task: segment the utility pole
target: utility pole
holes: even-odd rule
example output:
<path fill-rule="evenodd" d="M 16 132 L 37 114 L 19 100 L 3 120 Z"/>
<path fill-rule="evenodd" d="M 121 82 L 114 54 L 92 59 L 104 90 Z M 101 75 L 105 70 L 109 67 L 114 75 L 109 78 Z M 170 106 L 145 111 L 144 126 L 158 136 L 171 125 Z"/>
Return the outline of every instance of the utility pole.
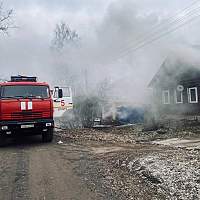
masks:
<path fill-rule="evenodd" d="M 88 94 L 88 71 L 86 67 L 84 70 L 84 79 L 85 89 L 85 93 Z"/>

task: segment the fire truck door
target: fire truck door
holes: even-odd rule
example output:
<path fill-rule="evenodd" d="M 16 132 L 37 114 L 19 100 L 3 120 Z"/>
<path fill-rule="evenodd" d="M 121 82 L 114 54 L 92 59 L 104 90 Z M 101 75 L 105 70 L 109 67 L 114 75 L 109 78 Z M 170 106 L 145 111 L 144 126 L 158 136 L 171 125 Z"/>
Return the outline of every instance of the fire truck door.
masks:
<path fill-rule="evenodd" d="M 65 114 L 64 113 L 73 108 L 72 95 L 72 91 L 70 87 L 55 87 L 53 93 L 54 110 L 54 117 L 61 117 Z"/>

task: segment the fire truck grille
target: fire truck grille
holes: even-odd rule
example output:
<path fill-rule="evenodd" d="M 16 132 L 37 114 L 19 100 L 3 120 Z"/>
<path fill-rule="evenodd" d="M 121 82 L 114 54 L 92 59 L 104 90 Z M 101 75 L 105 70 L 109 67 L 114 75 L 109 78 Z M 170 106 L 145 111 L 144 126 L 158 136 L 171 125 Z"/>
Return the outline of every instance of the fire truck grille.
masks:
<path fill-rule="evenodd" d="M 12 116 L 11 114 L 12 119 L 18 119 L 16 120 L 25 119 L 29 119 L 42 118 L 42 112 L 15 112 L 17 113 L 12 113 Z"/>

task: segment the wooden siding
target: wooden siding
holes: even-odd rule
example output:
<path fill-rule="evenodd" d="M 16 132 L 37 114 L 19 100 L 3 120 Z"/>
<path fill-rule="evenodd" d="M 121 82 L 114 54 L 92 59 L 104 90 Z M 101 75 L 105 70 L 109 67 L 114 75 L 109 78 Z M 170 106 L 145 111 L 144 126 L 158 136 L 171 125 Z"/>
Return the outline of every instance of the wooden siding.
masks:
<path fill-rule="evenodd" d="M 197 80 L 189 80 L 185 81 L 185 80 L 175 84 L 171 83 L 168 86 L 166 85 L 163 87 L 155 89 L 156 91 L 154 94 L 155 101 L 157 105 L 162 113 L 171 114 L 176 114 L 195 115 L 200 114 L 200 79 L 195 79 Z M 198 103 L 190 103 L 188 100 L 188 93 L 187 88 L 194 88 L 192 87 L 197 87 L 198 101 Z M 175 94 L 175 90 L 179 84 L 184 86 L 183 95 L 183 103 L 176 103 Z M 162 97 L 162 91 L 164 91 L 165 90 L 169 90 L 170 94 L 170 104 L 163 104 Z"/>

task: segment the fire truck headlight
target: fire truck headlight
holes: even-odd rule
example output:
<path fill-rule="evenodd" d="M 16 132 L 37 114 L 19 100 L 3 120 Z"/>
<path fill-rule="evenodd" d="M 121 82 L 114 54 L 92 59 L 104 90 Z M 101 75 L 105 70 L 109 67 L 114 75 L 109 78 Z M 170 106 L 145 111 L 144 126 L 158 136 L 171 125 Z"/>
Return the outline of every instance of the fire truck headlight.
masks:
<path fill-rule="evenodd" d="M 8 126 L 2 126 L 1 129 L 4 130 L 8 130 Z"/>
<path fill-rule="evenodd" d="M 52 126 L 52 123 L 46 123 L 46 127 L 48 127 Z"/>

